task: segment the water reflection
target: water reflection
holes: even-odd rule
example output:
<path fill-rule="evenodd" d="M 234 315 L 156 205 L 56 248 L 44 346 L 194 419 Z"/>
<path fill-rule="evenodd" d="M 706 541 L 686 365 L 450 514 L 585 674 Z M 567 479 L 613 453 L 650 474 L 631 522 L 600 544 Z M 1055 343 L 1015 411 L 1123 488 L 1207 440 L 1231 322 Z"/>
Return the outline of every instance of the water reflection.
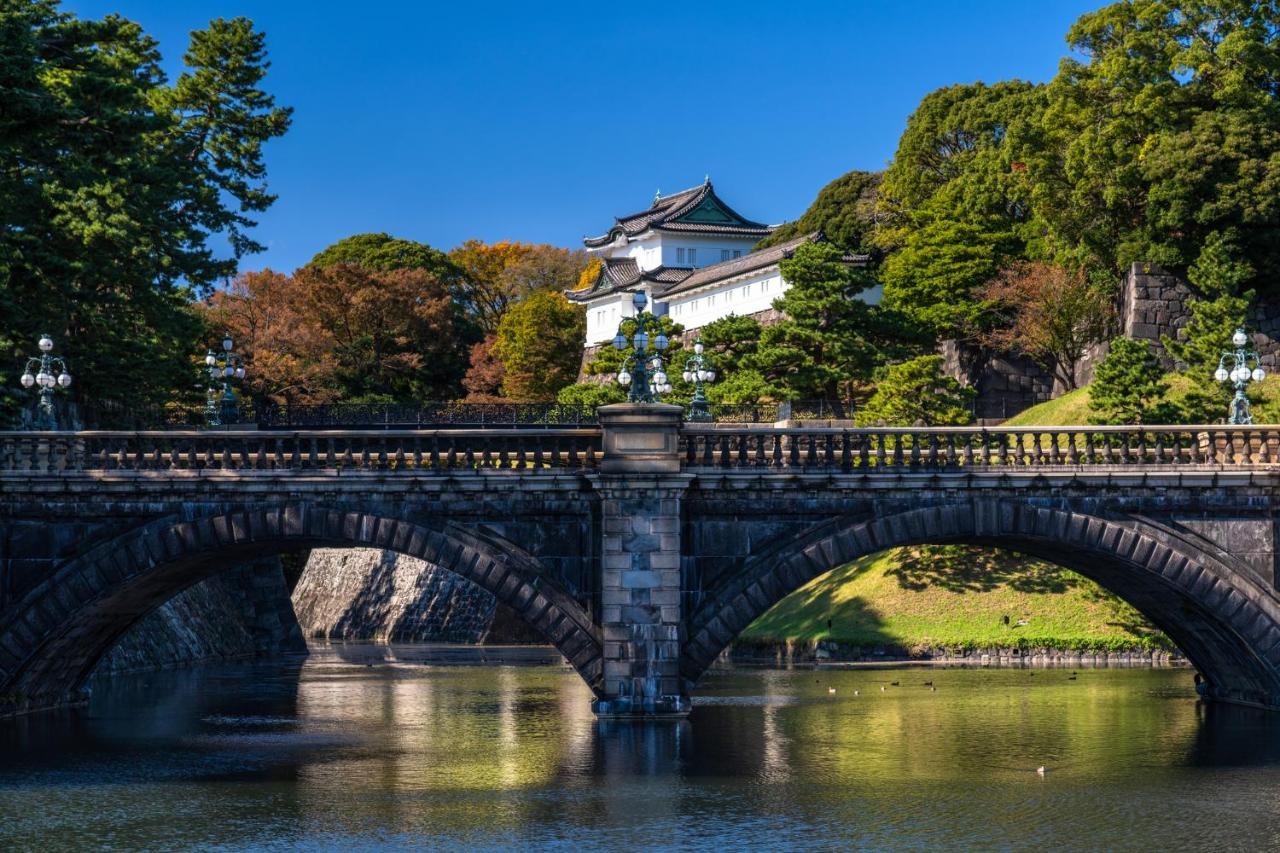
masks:
<path fill-rule="evenodd" d="M 432 843 L 463 846 L 686 847 L 995 846 L 1111 847 L 1223 845 L 1222 821 L 1230 819 L 1230 846 L 1269 847 L 1280 827 L 1280 807 L 1271 793 L 1280 782 L 1280 721 L 1272 714 L 1196 703 L 1186 670 L 1111 671 L 991 670 L 722 671 L 710 674 L 688 721 L 645 724 L 593 720 L 589 693 L 577 676 L 541 652 L 505 653 L 502 664 L 466 665 L 466 655 L 415 648 L 336 647 L 306 658 L 120 678 L 99 687 L 89 711 L 0 722 L 0 846 L 66 848 L 94 845 L 173 847 L 216 844 L 303 847 Z"/>

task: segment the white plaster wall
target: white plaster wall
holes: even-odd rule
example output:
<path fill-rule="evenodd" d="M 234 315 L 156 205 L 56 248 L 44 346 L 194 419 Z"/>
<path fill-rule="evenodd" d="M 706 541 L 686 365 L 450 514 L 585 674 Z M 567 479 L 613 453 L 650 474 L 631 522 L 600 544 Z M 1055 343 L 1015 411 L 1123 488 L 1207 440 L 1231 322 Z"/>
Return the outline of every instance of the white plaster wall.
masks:
<path fill-rule="evenodd" d="M 611 341 L 617 332 L 618 324 L 622 318 L 632 316 L 634 312 L 631 295 L 627 293 L 613 293 L 587 303 L 587 321 L 586 346 Z"/>
<path fill-rule="evenodd" d="M 715 320 L 732 314 L 741 316 L 769 309 L 774 301 L 785 292 L 785 284 L 776 266 L 764 269 L 751 276 L 721 284 L 715 287 L 678 295 L 670 300 L 671 318 L 687 330 L 701 327 Z"/>

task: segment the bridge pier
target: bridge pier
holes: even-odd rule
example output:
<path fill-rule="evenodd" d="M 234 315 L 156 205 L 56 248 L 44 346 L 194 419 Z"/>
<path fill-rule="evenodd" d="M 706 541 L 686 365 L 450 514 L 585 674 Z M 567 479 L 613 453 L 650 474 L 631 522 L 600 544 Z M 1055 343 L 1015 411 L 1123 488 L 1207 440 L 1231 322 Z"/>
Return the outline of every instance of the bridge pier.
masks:
<path fill-rule="evenodd" d="M 621 404 L 600 409 L 604 438 L 601 472 L 590 479 L 601 500 L 601 627 L 603 646 L 603 696 L 593 703 L 593 711 L 600 717 L 682 717 L 690 711 L 689 699 L 682 691 L 679 670 L 683 641 L 681 546 L 681 500 L 692 475 L 680 473 L 678 438 L 682 410 L 679 406 Z"/>

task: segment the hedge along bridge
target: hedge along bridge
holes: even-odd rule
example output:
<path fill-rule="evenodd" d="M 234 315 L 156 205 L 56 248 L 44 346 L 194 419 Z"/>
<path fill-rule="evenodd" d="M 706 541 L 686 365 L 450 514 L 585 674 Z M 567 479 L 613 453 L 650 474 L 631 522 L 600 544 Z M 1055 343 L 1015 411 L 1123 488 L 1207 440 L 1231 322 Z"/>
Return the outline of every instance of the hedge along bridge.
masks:
<path fill-rule="evenodd" d="M 1172 638 L 1209 681 L 1214 699 L 1280 708 L 1280 616 L 1276 537 L 1280 492 L 1280 429 L 1241 427 L 814 429 L 682 424 L 678 406 L 621 404 L 600 409 L 599 427 L 495 430 L 0 433 L 0 701 L 7 713 L 83 702 L 85 680 L 100 657 L 132 624 L 179 591 L 229 566 L 266 554 L 318 546 L 381 548 L 417 557 L 467 578 L 495 594 L 559 649 L 594 692 L 601 715 L 683 714 L 701 675 L 743 629 L 788 593 L 836 566 L 894 546 L 949 542 L 997 546 L 1053 561 L 1095 580 L 1137 607 Z"/>

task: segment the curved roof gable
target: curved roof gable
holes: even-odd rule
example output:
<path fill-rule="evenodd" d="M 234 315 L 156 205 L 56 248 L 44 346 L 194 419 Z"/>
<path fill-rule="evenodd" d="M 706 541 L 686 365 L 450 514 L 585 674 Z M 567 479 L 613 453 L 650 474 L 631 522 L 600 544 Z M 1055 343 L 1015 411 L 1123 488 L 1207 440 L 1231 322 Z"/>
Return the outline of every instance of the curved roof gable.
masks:
<path fill-rule="evenodd" d="M 591 249 L 609 245 L 620 237 L 631 239 L 651 229 L 676 232 L 687 232 L 744 237 L 760 239 L 772 232 L 773 227 L 746 219 L 731 208 L 717 196 L 709 180 L 701 185 L 666 197 L 657 196 L 650 208 L 615 219 L 615 223 L 609 231 L 597 237 L 584 238 L 584 244 Z"/>

